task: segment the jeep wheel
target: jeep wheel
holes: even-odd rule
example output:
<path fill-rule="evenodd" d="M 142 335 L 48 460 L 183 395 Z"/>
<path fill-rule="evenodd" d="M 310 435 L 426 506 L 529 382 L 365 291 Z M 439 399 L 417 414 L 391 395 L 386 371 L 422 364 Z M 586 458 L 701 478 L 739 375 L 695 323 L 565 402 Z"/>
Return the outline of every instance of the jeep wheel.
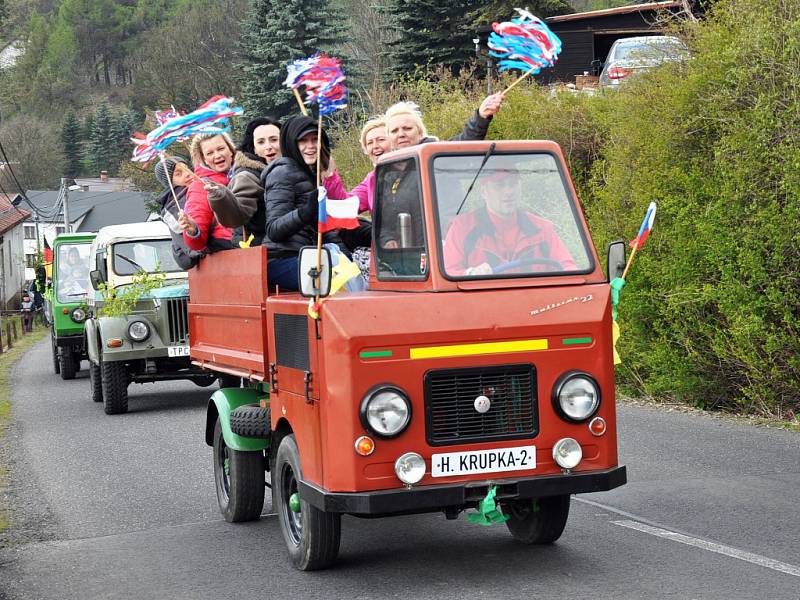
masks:
<path fill-rule="evenodd" d="M 54 372 L 56 374 L 60 374 L 60 367 L 58 353 L 58 348 L 56 345 L 55 337 L 53 332 L 51 328 L 51 338 L 52 356 Z"/>
<path fill-rule="evenodd" d="M 95 364 L 89 359 L 89 378 L 92 402 L 102 402 L 103 400 L 101 366 Z"/>
<path fill-rule="evenodd" d="M 62 380 L 69 380 L 74 379 L 79 365 L 79 360 L 78 358 L 71 348 L 63 348 L 58 358 L 59 362 L 59 369 Z"/>
<path fill-rule="evenodd" d="M 214 455 L 214 471 L 217 497 L 220 509 L 227 522 L 239 522 L 257 520 L 260 516 L 264 505 L 265 489 L 265 481 L 264 456 L 262 451 L 238 451 L 228 448 L 225 443 L 219 420 L 215 424 L 213 449 Z"/>
<path fill-rule="evenodd" d="M 341 522 L 341 515 L 337 513 L 323 512 L 299 497 L 298 492 L 298 483 L 302 478 L 301 466 L 299 453 L 294 434 L 289 434 L 282 439 L 277 451 L 272 477 L 273 508 L 277 514 L 281 530 L 294 566 L 300 570 L 307 571 L 326 568 L 334 562 L 338 554 L 340 542 Z"/>
<path fill-rule="evenodd" d="M 128 408 L 128 397 L 127 393 L 128 381 L 125 363 L 121 362 L 109 362 L 103 361 L 100 364 L 101 378 L 101 390 L 104 403 L 105 413 L 110 415 L 115 414 L 121 414 L 127 412 Z"/>
<path fill-rule="evenodd" d="M 570 496 L 566 495 L 546 497 L 530 500 L 517 500 L 506 503 L 502 506 L 504 514 L 510 517 L 506 524 L 514 539 L 527 544 L 549 544 L 557 540 L 562 534 L 568 518 L 570 503 Z"/>

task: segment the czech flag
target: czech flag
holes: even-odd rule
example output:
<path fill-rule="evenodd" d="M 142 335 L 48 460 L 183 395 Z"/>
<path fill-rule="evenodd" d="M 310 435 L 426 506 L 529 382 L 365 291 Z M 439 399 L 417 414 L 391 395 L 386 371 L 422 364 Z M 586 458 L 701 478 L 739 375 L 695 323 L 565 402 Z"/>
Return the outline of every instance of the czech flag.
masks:
<path fill-rule="evenodd" d="M 336 229 L 354 229 L 359 227 L 358 214 L 359 200 L 356 196 L 340 200 L 328 199 L 326 189 L 322 186 L 318 187 L 319 206 L 318 229 L 321 233 Z"/>
<path fill-rule="evenodd" d="M 638 250 L 643 246 L 652 228 L 656 212 L 656 202 L 651 202 L 649 206 L 639 231 L 635 239 L 630 242 L 630 247 Z"/>

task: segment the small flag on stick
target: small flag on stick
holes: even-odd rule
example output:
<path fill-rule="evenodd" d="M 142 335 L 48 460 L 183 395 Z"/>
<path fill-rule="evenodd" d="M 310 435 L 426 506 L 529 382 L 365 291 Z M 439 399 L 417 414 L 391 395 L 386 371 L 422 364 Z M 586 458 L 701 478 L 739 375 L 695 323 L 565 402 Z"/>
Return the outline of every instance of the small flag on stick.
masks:
<path fill-rule="evenodd" d="M 359 199 L 354 197 L 338 200 L 327 198 L 327 192 L 323 185 L 318 188 L 319 200 L 319 208 L 318 231 L 321 233 L 336 229 L 355 229 L 359 227 L 358 216 Z"/>

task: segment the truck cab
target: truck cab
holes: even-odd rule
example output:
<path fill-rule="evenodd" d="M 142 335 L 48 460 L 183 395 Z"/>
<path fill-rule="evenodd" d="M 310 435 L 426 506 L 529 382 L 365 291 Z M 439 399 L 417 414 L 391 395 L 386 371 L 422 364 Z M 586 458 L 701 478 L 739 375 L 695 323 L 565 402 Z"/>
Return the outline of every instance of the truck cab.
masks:
<path fill-rule="evenodd" d="M 242 485 L 255 470 L 242 467 L 249 459 L 270 469 L 273 502 L 293 563 L 302 570 L 330 566 L 338 551 L 341 513 L 367 517 L 440 511 L 449 519 L 474 508 L 480 518 L 506 523 L 514 539 L 531 544 L 549 544 L 560 537 L 568 517 L 571 494 L 609 490 L 627 482 L 617 454 L 610 290 L 559 146 L 549 141 L 430 142 L 385 155 L 377 167 L 372 255 L 368 291 L 324 296 L 328 274 L 325 259 L 320 274 L 307 272 L 302 252 L 300 278 L 307 295 L 267 290 L 264 249 L 225 252 L 206 258 L 190 274 L 191 355 L 196 365 L 248 378 L 251 388 L 216 392 L 209 405 L 205 440 L 214 446 L 220 504 L 224 513 L 259 485 Z M 222 290 L 234 287 L 238 295 L 222 298 Z M 253 278 L 234 281 L 237 272 Z M 224 275 L 225 285 L 211 288 Z"/>
<path fill-rule="evenodd" d="M 87 358 L 84 342 L 84 325 L 87 315 L 87 299 L 92 290 L 89 280 L 90 245 L 95 237 L 94 233 L 70 233 L 57 235 L 53 244 L 53 264 L 51 284 L 48 294 L 49 321 L 51 325 L 51 342 L 54 373 L 61 375 L 64 380 L 74 379 L 76 372 L 80 370 L 80 363 Z"/>

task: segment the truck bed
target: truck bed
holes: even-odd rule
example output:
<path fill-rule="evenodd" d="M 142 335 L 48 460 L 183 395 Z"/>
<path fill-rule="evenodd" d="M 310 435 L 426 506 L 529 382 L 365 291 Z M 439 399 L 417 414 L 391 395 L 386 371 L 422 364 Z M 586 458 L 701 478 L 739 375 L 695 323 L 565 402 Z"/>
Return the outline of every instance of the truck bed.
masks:
<path fill-rule="evenodd" d="M 268 373 L 267 336 L 265 317 L 265 302 L 267 295 L 267 250 L 262 246 L 254 248 L 228 250 L 204 257 L 197 266 L 189 271 L 190 302 L 188 306 L 190 353 L 193 364 L 216 371 L 263 381 Z"/>

